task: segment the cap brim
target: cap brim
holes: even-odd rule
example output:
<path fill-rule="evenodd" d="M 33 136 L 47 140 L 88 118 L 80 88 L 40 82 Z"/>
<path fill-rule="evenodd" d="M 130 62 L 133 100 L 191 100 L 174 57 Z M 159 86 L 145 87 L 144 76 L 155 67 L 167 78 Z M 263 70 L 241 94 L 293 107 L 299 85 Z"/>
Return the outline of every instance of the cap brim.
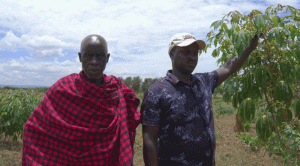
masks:
<path fill-rule="evenodd" d="M 204 41 L 200 40 L 187 40 L 179 44 L 177 44 L 177 46 L 182 47 L 188 46 L 194 43 L 195 41 L 198 45 L 200 50 L 201 50 L 205 49 L 206 45 Z"/>

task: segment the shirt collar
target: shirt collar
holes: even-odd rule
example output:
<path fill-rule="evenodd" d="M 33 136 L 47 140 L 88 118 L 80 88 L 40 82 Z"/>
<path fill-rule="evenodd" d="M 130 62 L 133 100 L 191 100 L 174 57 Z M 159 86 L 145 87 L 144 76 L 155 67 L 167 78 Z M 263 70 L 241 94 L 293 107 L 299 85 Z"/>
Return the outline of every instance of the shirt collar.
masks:
<path fill-rule="evenodd" d="M 169 80 L 174 86 L 180 82 L 184 82 L 180 80 L 173 74 L 172 75 L 172 70 L 168 70 L 166 75 L 168 80 Z M 199 81 L 192 73 L 191 78 L 191 85 L 193 85 L 198 81 Z"/>

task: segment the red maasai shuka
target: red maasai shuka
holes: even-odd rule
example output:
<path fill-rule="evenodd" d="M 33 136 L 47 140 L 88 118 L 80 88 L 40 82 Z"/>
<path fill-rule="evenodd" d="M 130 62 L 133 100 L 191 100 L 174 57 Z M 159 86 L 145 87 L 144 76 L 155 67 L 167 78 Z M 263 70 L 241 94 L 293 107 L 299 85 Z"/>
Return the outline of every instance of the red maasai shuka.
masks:
<path fill-rule="evenodd" d="M 121 80 L 113 76 L 107 76 L 103 74 L 104 84 L 97 85 L 89 81 L 82 71 L 78 74 L 74 73 L 59 80 L 52 86 L 48 89 L 47 93 L 39 105 L 33 112 L 25 124 L 23 134 L 23 142 L 22 165 L 38 166 L 59 165 L 75 165 L 88 166 L 92 165 L 117 166 L 129 166 L 133 163 L 135 131 L 136 127 L 141 123 L 141 115 L 137 108 L 140 101 L 134 94 L 133 90 L 122 84 Z"/>

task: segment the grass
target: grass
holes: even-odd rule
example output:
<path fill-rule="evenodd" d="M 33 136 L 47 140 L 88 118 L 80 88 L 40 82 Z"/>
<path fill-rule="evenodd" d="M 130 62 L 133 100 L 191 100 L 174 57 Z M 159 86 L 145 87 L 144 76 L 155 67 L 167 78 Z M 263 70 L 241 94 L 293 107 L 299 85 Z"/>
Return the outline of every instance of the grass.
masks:
<path fill-rule="evenodd" d="M 240 139 L 236 137 L 238 134 L 234 132 L 235 116 L 237 112 L 231 105 L 223 102 L 222 100 L 222 96 L 218 95 L 213 96 L 213 103 L 214 117 L 216 137 L 216 163 L 218 166 L 239 165 L 247 165 L 264 166 L 262 165 L 282 166 L 283 162 L 282 158 L 274 155 L 270 158 L 268 154 L 264 154 L 265 150 L 264 148 L 254 151 L 248 148 L 246 144 L 242 143 Z M 15 143 L 10 142 L 8 139 L 3 139 L 4 135 L 0 135 L 0 166 L 10 166 L 21 165 L 22 153 L 22 140 L 20 139 Z M 143 148 L 142 129 L 142 125 L 139 125 L 136 130 L 136 135 L 134 147 L 135 152 L 134 159 L 134 166 L 144 166 L 143 159 Z M 250 135 L 256 135 L 255 128 L 255 124 L 251 124 L 251 129 L 247 133 Z M 140 99 L 142 103 L 143 94 L 141 93 L 137 95 Z M 140 110 L 140 105 L 137 109 Z"/>

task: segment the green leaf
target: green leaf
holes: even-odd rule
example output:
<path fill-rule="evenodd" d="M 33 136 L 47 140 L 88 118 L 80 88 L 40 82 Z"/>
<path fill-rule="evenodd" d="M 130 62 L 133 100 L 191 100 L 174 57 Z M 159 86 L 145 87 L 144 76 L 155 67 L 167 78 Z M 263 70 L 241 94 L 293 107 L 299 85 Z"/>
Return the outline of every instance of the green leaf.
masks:
<path fill-rule="evenodd" d="M 276 37 L 276 41 L 279 45 L 281 48 L 283 45 L 284 40 L 282 36 L 282 35 L 278 34 Z"/>
<path fill-rule="evenodd" d="M 227 34 L 227 37 L 230 38 L 231 38 L 232 32 L 231 30 L 227 30 L 226 29 L 225 34 Z"/>
<path fill-rule="evenodd" d="M 273 34 L 274 34 L 276 38 L 276 42 L 279 43 L 280 47 L 281 45 L 281 48 L 284 42 L 283 33 L 287 33 L 286 32 L 283 27 L 274 27 L 269 31 L 268 38 L 271 43 L 272 37 L 273 39 Z"/>
<path fill-rule="evenodd" d="M 220 47 L 219 47 L 215 49 L 214 49 L 212 53 L 212 56 L 216 58 L 217 57 L 219 56 L 220 52 Z"/>
<path fill-rule="evenodd" d="M 222 27 L 223 21 L 224 20 L 220 20 L 213 22 L 210 27 L 210 28 L 213 27 L 214 27 L 214 30 L 220 27 L 221 25 Z"/>
<path fill-rule="evenodd" d="M 264 14 L 260 11 L 255 9 L 251 11 L 254 13 L 257 14 Z"/>
<path fill-rule="evenodd" d="M 295 39 L 296 34 L 297 30 L 296 27 L 291 24 L 289 24 L 289 30 L 291 34 L 291 38 L 293 42 Z"/>
<path fill-rule="evenodd" d="M 297 10 L 293 7 L 289 5 L 286 5 L 286 11 L 287 13 L 288 9 L 292 12 L 290 13 L 295 13 L 296 11 Z"/>
<path fill-rule="evenodd" d="M 236 36 L 236 40 L 235 44 L 236 42 L 236 47 L 239 47 L 242 42 L 243 44 L 247 42 L 247 35 L 246 31 L 242 30 L 238 32 L 236 32 L 237 38 Z"/>
<path fill-rule="evenodd" d="M 215 39 L 214 42 L 214 46 L 217 47 L 217 41 L 219 40 Z"/>
<path fill-rule="evenodd" d="M 223 23 L 221 27 L 221 30 L 226 31 L 228 30 L 227 24 L 225 23 Z"/>
<path fill-rule="evenodd" d="M 207 35 L 206 37 L 209 38 L 213 35 L 213 31 L 210 31 Z"/>
<path fill-rule="evenodd" d="M 215 39 L 220 39 L 220 35 L 221 37 L 224 31 L 220 30 L 218 34 L 216 34 Z"/>
<path fill-rule="evenodd" d="M 277 20 L 278 15 L 276 18 L 276 15 L 270 15 L 270 19 L 276 24 L 278 24 L 278 18 Z"/>
<path fill-rule="evenodd" d="M 297 50 L 300 51 L 300 42 L 298 41 L 296 41 L 295 44 Z"/>
<path fill-rule="evenodd" d="M 266 8 L 268 9 L 265 10 L 265 14 L 269 13 L 270 10 L 271 12 L 272 6 L 272 5 Z"/>
<path fill-rule="evenodd" d="M 256 15 L 255 16 L 255 25 L 258 27 L 264 26 L 265 24 L 266 19 L 264 15 L 262 14 L 258 14 Z"/>
<path fill-rule="evenodd" d="M 295 24 L 296 24 L 299 29 L 300 27 L 300 21 L 296 21 Z"/>
<path fill-rule="evenodd" d="M 269 31 L 268 35 L 267 36 L 267 37 L 270 43 L 271 42 L 272 42 L 273 37 L 274 39 L 274 34 L 273 33 L 275 32 Z"/>
<path fill-rule="evenodd" d="M 234 11 L 232 15 L 231 24 L 239 24 L 241 19 L 241 15 L 238 11 Z"/>

